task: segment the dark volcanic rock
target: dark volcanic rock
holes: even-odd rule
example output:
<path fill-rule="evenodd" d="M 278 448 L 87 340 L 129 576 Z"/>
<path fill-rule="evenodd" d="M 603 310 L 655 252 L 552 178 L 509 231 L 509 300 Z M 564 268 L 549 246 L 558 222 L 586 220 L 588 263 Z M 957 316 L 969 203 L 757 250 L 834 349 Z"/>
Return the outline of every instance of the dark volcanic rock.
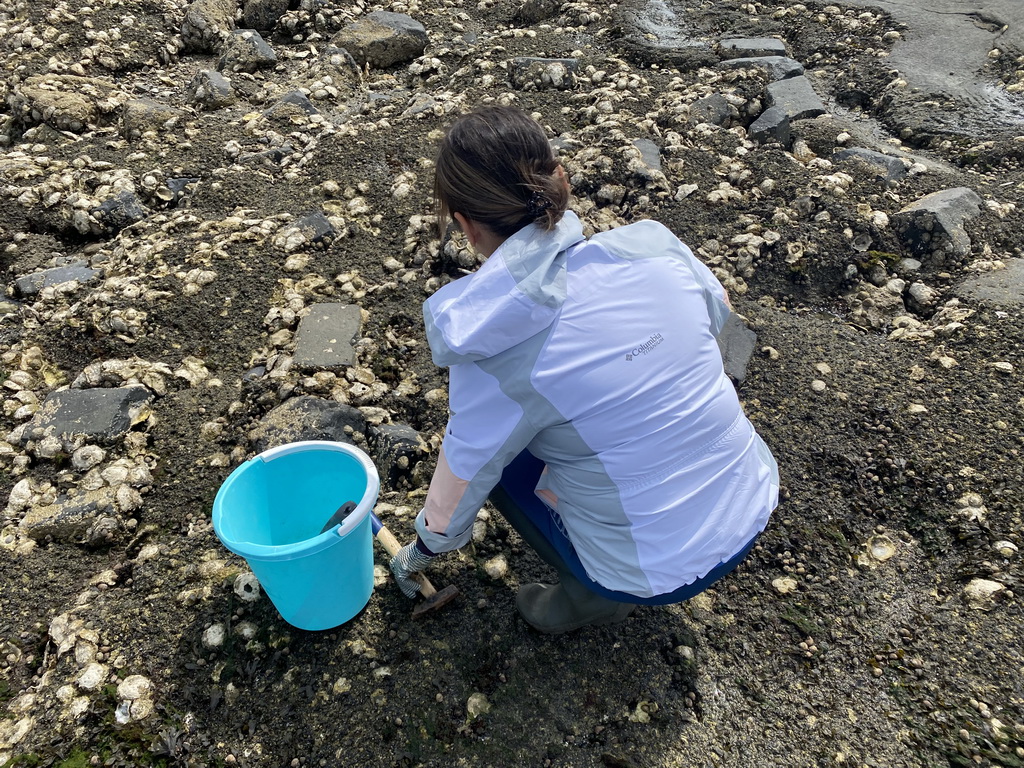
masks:
<path fill-rule="evenodd" d="M 752 140 L 762 143 L 771 142 L 778 142 L 785 146 L 789 145 L 791 137 L 790 119 L 783 108 L 775 106 L 764 111 L 748 128 L 748 137 Z"/>
<path fill-rule="evenodd" d="M 385 68 L 416 58 L 422 54 L 428 42 L 428 36 L 424 26 L 408 15 L 384 11 L 375 11 L 345 27 L 332 40 L 333 44 L 346 49 L 361 66 L 366 64 L 379 68 Z"/>
<path fill-rule="evenodd" d="M 875 151 L 857 147 L 853 147 L 835 153 L 832 158 L 833 162 L 847 161 L 854 160 L 873 166 L 889 182 L 895 182 L 905 177 L 908 172 L 907 164 L 900 158 Z"/>
<path fill-rule="evenodd" d="M 407 476 L 417 463 L 428 456 L 428 447 L 417 431 L 410 426 L 403 424 L 384 424 L 370 428 L 370 441 L 376 466 L 383 472 L 394 487 L 402 477 Z"/>
<path fill-rule="evenodd" d="M 315 107 L 305 94 L 300 91 L 296 90 L 287 93 L 279 99 L 262 113 L 263 117 L 272 121 L 289 122 L 292 117 L 307 117 L 314 114 L 318 114 L 319 110 Z"/>
<path fill-rule="evenodd" d="M 746 379 L 747 366 L 756 346 L 757 337 L 735 313 L 730 313 L 717 339 L 722 356 L 726 374 L 737 383 L 741 383 Z"/>
<path fill-rule="evenodd" d="M 236 0 L 194 0 L 188 8 L 181 29 L 182 40 L 186 52 L 209 53 L 219 51 L 231 30 L 235 28 L 234 16 L 236 9 Z"/>
<path fill-rule="evenodd" d="M 230 80 L 220 73 L 214 70 L 201 70 L 195 76 L 189 85 L 188 90 L 189 97 L 196 105 L 205 110 L 213 110 L 228 106 L 236 101 L 236 95 Z"/>
<path fill-rule="evenodd" d="M 963 226 L 965 221 L 975 217 L 979 214 L 982 200 L 978 194 L 966 187 L 957 187 L 930 194 L 905 207 L 891 218 L 893 224 L 908 246 L 918 253 L 929 254 L 941 264 L 947 256 L 964 257 L 970 252 L 971 242 Z"/>
<path fill-rule="evenodd" d="M 165 180 L 165 186 L 171 195 L 170 199 L 164 201 L 170 209 L 179 206 L 190 193 L 190 188 L 201 180 L 196 177 L 183 177 L 181 178 L 170 178 Z"/>
<path fill-rule="evenodd" d="M 513 18 L 516 22 L 527 25 L 535 24 L 553 17 L 559 13 L 562 4 L 562 0 L 527 0 L 523 4 L 516 12 Z"/>
<path fill-rule="evenodd" d="M 272 48 L 255 29 L 237 29 L 232 32 L 223 55 L 218 62 L 218 69 L 227 71 L 253 73 L 261 69 L 273 66 L 277 61 L 277 56 Z"/>
<path fill-rule="evenodd" d="M 74 541 L 87 535 L 100 519 L 104 518 L 114 525 L 102 526 L 112 531 L 119 529 L 121 525 L 113 515 L 117 515 L 116 496 L 116 489 L 108 486 L 94 491 L 73 491 L 68 496 L 59 498 L 54 504 L 31 508 L 19 523 L 20 529 L 30 538 L 38 540 L 50 537 L 58 541 Z"/>
<path fill-rule="evenodd" d="M 352 434 L 365 432 L 366 426 L 365 419 L 359 410 L 348 405 L 311 396 L 305 396 L 291 399 L 269 412 L 250 435 L 255 450 L 259 452 L 287 443 L 305 440 L 325 440 L 353 444 Z"/>
<path fill-rule="evenodd" d="M 116 233 L 146 217 L 147 212 L 136 194 L 130 191 L 126 191 L 105 200 L 98 206 L 90 210 L 91 214 L 107 232 Z"/>
<path fill-rule="evenodd" d="M 145 98 L 131 100 L 125 104 L 121 120 L 121 133 L 127 140 L 137 140 L 145 133 L 151 131 L 164 131 L 173 129 L 185 116 L 185 112 L 162 102 L 152 99 Z"/>
<path fill-rule="evenodd" d="M 277 22 L 289 9 L 289 0 L 244 0 L 241 21 L 242 27 L 262 31 L 271 31 Z"/>
<path fill-rule="evenodd" d="M 732 111 L 731 106 L 722 94 L 714 94 L 698 99 L 690 107 L 690 120 L 697 123 L 706 123 L 719 126 L 725 125 L 731 117 Z"/>
<path fill-rule="evenodd" d="M 302 232 L 311 245 L 324 247 L 329 246 L 338 234 L 326 216 L 320 212 L 315 212 L 306 215 L 295 221 L 294 226 Z"/>
<path fill-rule="evenodd" d="M 633 139 L 632 144 L 640 151 L 642 161 L 651 171 L 658 172 L 662 172 L 661 150 L 659 146 L 652 140 L 644 138 Z"/>
<path fill-rule="evenodd" d="M 958 296 L 976 301 L 986 301 L 998 306 L 1011 307 L 1020 307 L 1024 302 L 1024 258 L 1006 260 L 1006 268 L 978 275 L 965 280 L 955 291 Z"/>

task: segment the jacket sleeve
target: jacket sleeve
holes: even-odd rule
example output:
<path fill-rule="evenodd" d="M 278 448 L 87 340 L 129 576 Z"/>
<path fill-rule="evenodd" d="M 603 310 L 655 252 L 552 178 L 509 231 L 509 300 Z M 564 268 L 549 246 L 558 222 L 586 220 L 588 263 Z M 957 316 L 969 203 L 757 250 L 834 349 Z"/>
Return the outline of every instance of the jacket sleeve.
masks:
<path fill-rule="evenodd" d="M 505 466 L 526 447 L 536 433 L 519 404 L 502 392 L 499 381 L 472 362 L 450 367 L 449 386 L 450 416 L 437 464 L 424 506 L 416 520 L 417 534 L 426 547 L 435 554 L 463 547 L 469 540 L 477 513 L 500 478 Z"/>
<path fill-rule="evenodd" d="M 717 337 L 721 331 L 730 313 L 726 300 L 725 290 L 720 281 L 703 262 L 698 259 L 686 245 L 680 242 L 683 258 L 689 267 L 694 277 L 701 288 L 710 320 L 712 333 Z"/>

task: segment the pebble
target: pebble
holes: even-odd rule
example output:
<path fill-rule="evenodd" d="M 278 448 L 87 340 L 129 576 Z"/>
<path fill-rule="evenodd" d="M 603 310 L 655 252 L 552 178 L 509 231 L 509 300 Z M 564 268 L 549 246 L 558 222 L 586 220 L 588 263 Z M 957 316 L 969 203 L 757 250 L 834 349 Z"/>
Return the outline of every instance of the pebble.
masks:
<path fill-rule="evenodd" d="M 486 695 L 479 692 L 475 692 L 469 696 L 466 706 L 466 711 L 470 718 L 474 719 L 491 711 L 492 706 Z"/>
<path fill-rule="evenodd" d="M 485 572 L 490 578 L 498 580 L 503 578 L 508 573 L 508 565 L 504 555 L 500 554 L 484 563 L 483 567 Z"/>
<path fill-rule="evenodd" d="M 820 379 L 816 379 L 811 382 L 811 389 L 816 393 L 823 393 L 827 388 L 827 383 Z"/>
<path fill-rule="evenodd" d="M 867 551 L 873 559 L 879 562 L 884 562 L 892 558 L 896 552 L 896 546 L 894 542 L 886 536 L 882 535 L 876 535 L 867 541 Z"/>
<path fill-rule="evenodd" d="M 486 539 L 488 531 L 486 521 L 479 519 L 474 521 L 472 528 L 472 541 L 475 543 L 480 544 Z"/>
<path fill-rule="evenodd" d="M 1001 556 L 1005 558 L 1011 558 L 1016 556 L 1019 550 L 1018 546 L 1012 542 L 1003 540 L 997 542 L 993 545 L 993 549 Z"/>
<path fill-rule="evenodd" d="M 109 672 L 109 668 L 105 665 L 97 662 L 93 662 L 86 665 L 84 669 L 79 674 L 75 681 L 79 688 L 86 690 L 94 690 L 100 687 L 107 679 Z"/>
<path fill-rule="evenodd" d="M 224 625 L 220 623 L 215 623 L 207 628 L 202 635 L 202 642 L 205 647 L 212 649 L 219 648 L 224 644 L 227 634 Z"/>
<path fill-rule="evenodd" d="M 783 577 L 778 577 L 772 581 L 772 585 L 779 593 L 784 595 L 796 591 L 798 588 L 798 584 L 797 580 L 789 576 L 785 576 Z"/>
<path fill-rule="evenodd" d="M 971 607 L 977 609 L 986 609 L 992 607 L 998 594 L 1006 589 L 1005 585 L 988 579 L 974 578 L 963 589 L 964 598 Z"/>
<path fill-rule="evenodd" d="M 71 461 L 73 466 L 80 471 L 86 471 L 95 467 L 102 463 L 106 457 L 106 452 L 98 446 L 92 445 L 87 445 L 79 448 L 73 452 Z"/>
<path fill-rule="evenodd" d="M 153 686 L 151 681 L 143 675 L 130 675 L 119 683 L 117 689 L 117 695 L 122 698 L 132 700 L 138 699 L 148 695 L 152 692 Z"/>

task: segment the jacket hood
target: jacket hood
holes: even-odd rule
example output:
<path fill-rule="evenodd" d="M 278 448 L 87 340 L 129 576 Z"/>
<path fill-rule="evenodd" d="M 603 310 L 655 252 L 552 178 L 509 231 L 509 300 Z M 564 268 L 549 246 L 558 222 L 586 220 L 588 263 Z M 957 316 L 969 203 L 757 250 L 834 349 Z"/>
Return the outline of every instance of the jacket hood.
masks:
<path fill-rule="evenodd" d="M 566 273 L 567 249 L 584 240 L 581 222 L 573 211 L 566 211 L 554 230 L 546 231 L 532 223 L 505 240 L 477 272 L 443 286 L 423 304 L 426 333 L 435 364 L 443 367 L 486 359 L 517 345 L 548 327 L 556 316 L 566 297 Z"/>

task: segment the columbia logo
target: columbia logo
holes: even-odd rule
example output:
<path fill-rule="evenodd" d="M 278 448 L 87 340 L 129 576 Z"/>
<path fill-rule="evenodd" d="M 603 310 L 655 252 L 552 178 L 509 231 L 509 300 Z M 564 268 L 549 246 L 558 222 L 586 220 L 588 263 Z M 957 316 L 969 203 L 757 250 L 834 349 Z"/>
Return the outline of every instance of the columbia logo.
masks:
<path fill-rule="evenodd" d="M 664 342 L 664 337 L 659 333 L 654 333 L 648 340 L 626 353 L 626 361 L 632 361 L 636 356 L 645 355 Z"/>

